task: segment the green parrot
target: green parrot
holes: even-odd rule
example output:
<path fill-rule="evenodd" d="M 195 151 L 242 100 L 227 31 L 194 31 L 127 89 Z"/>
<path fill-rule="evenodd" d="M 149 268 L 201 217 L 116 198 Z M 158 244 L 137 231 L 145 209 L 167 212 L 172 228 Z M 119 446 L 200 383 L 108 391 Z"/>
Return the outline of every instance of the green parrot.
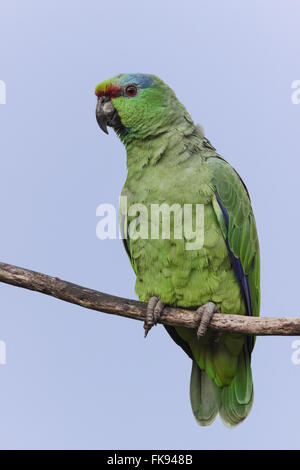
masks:
<path fill-rule="evenodd" d="M 167 237 L 130 236 L 129 226 L 134 220 L 133 215 L 121 219 L 121 229 L 124 234 L 124 244 L 136 276 L 136 292 L 140 300 L 148 302 L 147 317 L 145 324 L 146 333 L 157 321 L 165 305 L 192 308 L 199 319 L 199 329 L 165 326 L 167 332 L 192 360 L 190 395 L 192 410 L 199 425 L 210 425 L 219 414 L 225 425 L 232 427 L 244 420 L 250 411 L 253 403 L 253 387 L 251 367 L 251 356 L 255 338 L 237 334 L 215 332 L 207 327 L 214 313 L 258 316 L 260 303 L 260 263 L 259 246 L 254 216 L 247 188 L 238 174 L 216 151 L 204 134 L 202 128 L 195 124 L 170 87 L 155 75 L 135 73 L 118 75 L 97 85 L 95 91 L 97 97 L 96 118 L 101 129 L 107 133 L 107 126 L 112 126 L 126 148 L 128 175 L 121 194 L 126 196 L 128 207 L 138 204 L 149 209 L 150 215 L 152 205 L 203 205 L 203 245 L 197 249 L 186 249 L 186 238 L 174 236 L 175 216 L 171 220 L 171 235 Z"/>

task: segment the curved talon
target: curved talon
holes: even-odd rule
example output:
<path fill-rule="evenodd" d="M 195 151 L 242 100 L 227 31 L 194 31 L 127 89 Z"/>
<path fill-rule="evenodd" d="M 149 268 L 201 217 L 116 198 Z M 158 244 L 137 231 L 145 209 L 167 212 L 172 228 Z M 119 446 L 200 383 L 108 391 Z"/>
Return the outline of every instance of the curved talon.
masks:
<path fill-rule="evenodd" d="M 208 302 L 197 309 L 197 313 L 200 317 L 200 320 L 199 325 L 197 331 L 197 338 L 202 337 L 206 335 L 208 328 L 209 325 L 212 318 L 215 313 L 219 312 L 219 310 L 216 305 L 212 302 Z"/>
<path fill-rule="evenodd" d="M 149 299 L 147 307 L 146 318 L 144 324 L 145 333 L 144 337 L 146 338 L 148 333 L 153 326 L 157 324 L 158 320 L 159 320 L 164 307 L 164 304 L 155 296 L 154 296 Z"/>

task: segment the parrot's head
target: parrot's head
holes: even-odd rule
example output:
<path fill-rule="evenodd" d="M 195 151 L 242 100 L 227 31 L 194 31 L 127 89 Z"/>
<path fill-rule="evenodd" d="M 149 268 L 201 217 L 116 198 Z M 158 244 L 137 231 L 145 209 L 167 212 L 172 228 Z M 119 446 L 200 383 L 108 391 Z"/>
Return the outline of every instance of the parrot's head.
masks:
<path fill-rule="evenodd" d="M 121 74 L 111 79 L 104 81 L 96 86 L 95 93 L 98 99 L 96 110 L 96 116 L 98 124 L 103 131 L 107 133 L 107 126 L 113 127 L 122 140 L 126 142 L 134 139 L 143 139 L 152 135 L 154 136 L 167 130 L 186 115 L 187 113 L 184 107 L 177 99 L 171 88 L 167 86 L 164 82 L 154 75 L 136 73 L 134 74 Z"/>

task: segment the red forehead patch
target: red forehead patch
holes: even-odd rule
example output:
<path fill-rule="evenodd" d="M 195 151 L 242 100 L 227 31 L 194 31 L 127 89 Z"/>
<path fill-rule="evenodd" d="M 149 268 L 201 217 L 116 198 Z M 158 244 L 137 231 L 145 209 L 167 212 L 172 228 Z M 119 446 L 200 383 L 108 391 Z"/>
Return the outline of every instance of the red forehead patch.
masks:
<path fill-rule="evenodd" d="M 113 85 L 109 85 L 106 89 L 97 91 L 95 93 L 98 98 L 99 98 L 102 96 L 106 96 L 110 98 L 114 98 L 121 95 L 121 87 L 120 87 Z"/>

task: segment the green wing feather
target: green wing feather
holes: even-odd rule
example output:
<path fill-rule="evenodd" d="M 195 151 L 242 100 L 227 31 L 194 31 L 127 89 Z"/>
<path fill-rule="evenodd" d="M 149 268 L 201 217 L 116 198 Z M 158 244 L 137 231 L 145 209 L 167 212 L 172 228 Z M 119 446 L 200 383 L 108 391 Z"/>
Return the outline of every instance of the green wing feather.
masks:
<path fill-rule="evenodd" d="M 236 172 L 226 161 L 221 158 L 211 158 L 208 162 L 212 169 L 213 173 L 213 185 L 218 194 L 220 199 L 228 214 L 229 218 L 228 228 L 227 229 L 223 214 L 218 204 L 216 196 L 212 202 L 221 230 L 225 239 L 227 238 L 229 246 L 235 257 L 240 260 L 244 272 L 247 277 L 250 293 L 252 316 L 259 316 L 260 302 L 260 262 L 259 245 L 255 221 L 248 192 L 242 180 Z"/>
<path fill-rule="evenodd" d="M 213 199 L 212 204 L 222 233 L 236 259 L 240 260 L 243 271 L 246 276 L 250 294 L 251 306 L 251 315 L 259 317 L 260 299 L 260 259 L 258 238 L 255 221 L 247 188 L 235 170 L 222 158 L 212 158 L 209 163 L 213 171 L 213 182 L 217 195 Z M 252 341 L 250 349 L 246 341 L 239 355 L 236 375 L 229 386 L 224 386 L 222 390 L 220 410 L 220 415 L 225 424 L 231 427 L 243 421 L 250 412 L 253 402 L 253 387 L 251 367 L 251 353 L 254 344 Z M 228 220 L 226 220 L 219 201 L 226 210 Z"/>

